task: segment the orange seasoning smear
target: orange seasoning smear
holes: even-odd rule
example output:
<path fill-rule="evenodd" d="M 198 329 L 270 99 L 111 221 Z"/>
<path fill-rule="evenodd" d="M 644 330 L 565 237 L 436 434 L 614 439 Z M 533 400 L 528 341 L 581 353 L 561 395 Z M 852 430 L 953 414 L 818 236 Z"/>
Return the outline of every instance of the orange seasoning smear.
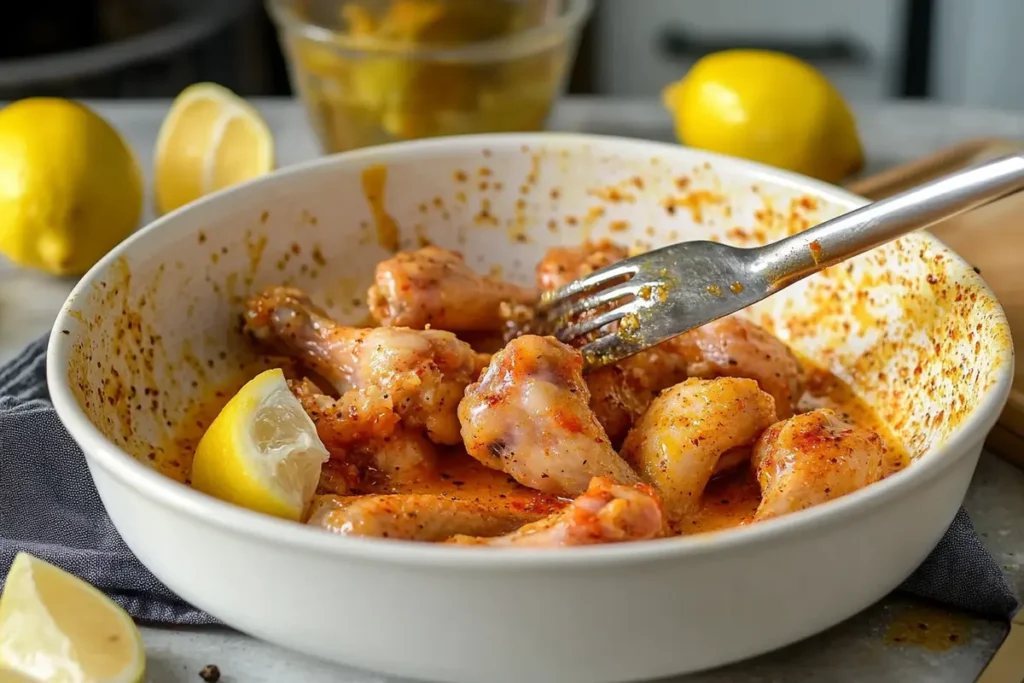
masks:
<path fill-rule="evenodd" d="M 361 174 L 361 180 L 363 192 L 370 207 L 376 227 L 378 242 L 381 246 L 391 252 L 397 252 L 399 248 L 399 232 L 397 223 L 387 212 L 385 206 L 385 193 L 387 177 L 387 167 L 383 165 L 373 165 L 364 169 Z"/>
<path fill-rule="evenodd" d="M 822 248 L 819 242 L 816 240 L 811 242 L 809 246 L 809 250 L 813 260 L 816 265 L 821 262 L 822 252 Z"/>
<path fill-rule="evenodd" d="M 620 319 L 619 330 L 623 336 L 631 336 L 635 335 L 639 332 L 640 324 L 639 319 L 635 313 L 628 313 Z"/>
<path fill-rule="evenodd" d="M 660 302 L 665 302 L 667 298 L 666 287 L 659 285 L 654 286 L 650 285 L 644 285 L 639 289 L 638 296 L 640 299 L 648 301 L 656 300 Z"/>
<path fill-rule="evenodd" d="M 916 607 L 907 608 L 895 616 L 885 635 L 885 642 L 890 645 L 899 646 L 916 646 L 930 651 L 939 652 L 948 650 L 968 642 L 970 638 L 970 619 L 961 615 L 934 608 Z"/>

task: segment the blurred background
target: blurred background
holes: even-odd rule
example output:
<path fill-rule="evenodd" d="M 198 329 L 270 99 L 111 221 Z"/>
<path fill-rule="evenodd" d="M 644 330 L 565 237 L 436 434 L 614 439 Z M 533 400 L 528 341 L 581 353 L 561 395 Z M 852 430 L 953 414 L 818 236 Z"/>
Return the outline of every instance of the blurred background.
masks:
<path fill-rule="evenodd" d="M 568 89 L 573 94 L 656 97 L 663 85 L 677 78 L 701 55 L 731 47 L 761 47 L 794 54 L 825 72 L 848 99 L 865 102 L 901 98 L 925 98 L 942 103 L 1024 109 L 1024 80 L 1017 75 L 1024 49 L 1016 34 L 1024 22 L 1024 2 L 1017 0 L 622 0 L 597 0 L 594 14 L 586 29 Z M 244 96 L 291 94 L 288 77 L 275 32 L 262 3 L 257 0 L 40 0 L 20 4 L 13 19 L 0 25 L 0 101 L 41 94 L 80 98 L 172 97 L 196 81 L 217 81 Z"/>

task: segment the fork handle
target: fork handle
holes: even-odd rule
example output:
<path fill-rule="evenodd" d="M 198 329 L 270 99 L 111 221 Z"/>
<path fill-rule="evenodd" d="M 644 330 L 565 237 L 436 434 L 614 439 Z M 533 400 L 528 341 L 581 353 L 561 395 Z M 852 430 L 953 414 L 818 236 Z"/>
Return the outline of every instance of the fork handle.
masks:
<path fill-rule="evenodd" d="M 981 164 L 943 177 L 829 220 L 798 234 L 759 248 L 758 267 L 770 283 L 769 292 L 775 292 L 805 277 L 902 236 L 978 207 L 1024 188 L 1024 156 L 1015 154 Z"/>

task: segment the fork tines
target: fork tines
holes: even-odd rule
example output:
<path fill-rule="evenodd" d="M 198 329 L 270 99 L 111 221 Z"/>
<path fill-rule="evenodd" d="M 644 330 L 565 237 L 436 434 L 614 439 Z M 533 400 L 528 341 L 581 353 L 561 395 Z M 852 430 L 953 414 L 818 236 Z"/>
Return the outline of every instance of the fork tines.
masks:
<path fill-rule="evenodd" d="M 636 298 L 642 285 L 636 278 L 638 267 L 627 262 L 620 262 L 594 272 L 561 288 L 544 294 L 537 306 L 538 317 L 544 324 L 544 328 L 562 341 L 568 343 L 584 337 L 621 319 L 630 313 L 625 304 Z"/>

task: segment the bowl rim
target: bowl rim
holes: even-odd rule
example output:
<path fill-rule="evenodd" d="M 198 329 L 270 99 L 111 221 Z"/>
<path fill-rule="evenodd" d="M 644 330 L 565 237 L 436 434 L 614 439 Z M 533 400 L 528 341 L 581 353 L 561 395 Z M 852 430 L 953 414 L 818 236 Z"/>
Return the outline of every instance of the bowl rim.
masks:
<path fill-rule="evenodd" d="M 482 63 L 502 61 L 529 55 L 551 47 L 553 41 L 563 40 L 577 33 L 592 13 L 593 0 L 565 0 L 564 10 L 552 20 L 519 32 L 483 41 L 452 47 L 406 44 L 349 36 L 319 24 L 301 19 L 289 6 L 289 0 L 264 0 L 267 10 L 283 38 L 292 35 L 334 49 L 379 57 L 401 58 L 409 60 L 466 63 Z"/>
<path fill-rule="evenodd" d="M 205 495 L 148 467 L 112 442 L 88 419 L 71 390 L 67 366 L 74 336 L 61 331 L 81 325 L 71 312 L 78 297 L 83 295 L 124 253 L 164 230 L 172 230 L 183 215 L 206 211 L 226 200 L 245 201 L 258 195 L 262 187 L 294 176 L 413 157 L 499 147 L 512 150 L 556 144 L 601 146 L 602 151 L 668 157 L 683 154 L 689 163 L 707 161 L 726 171 L 741 172 L 751 179 L 805 192 L 853 210 L 868 201 L 833 185 L 753 162 L 668 143 L 620 137 L 574 133 L 507 133 L 471 135 L 400 142 L 326 156 L 278 169 L 271 174 L 216 192 L 152 221 L 109 252 L 76 285 L 59 312 L 48 340 L 46 370 L 48 387 L 55 411 L 90 463 L 154 503 L 229 533 L 286 548 L 346 560 L 372 561 L 408 567 L 505 571 L 568 569 L 596 569 L 653 562 L 676 561 L 757 546 L 829 526 L 837 526 L 863 516 L 938 477 L 980 445 L 998 417 L 1011 389 L 1014 363 L 1012 344 L 1001 351 L 996 381 L 952 435 L 913 464 L 886 479 L 842 497 L 800 512 L 753 524 L 688 536 L 629 543 L 552 549 L 518 549 L 514 552 L 498 552 L 486 547 L 454 547 L 389 539 L 342 537 L 307 526 L 257 513 Z M 929 232 L 921 235 L 968 272 L 972 267 Z M 1000 324 L 1009 330 L 1005 314 L 981 276 L 976 281 L 996 303 Z"/>

